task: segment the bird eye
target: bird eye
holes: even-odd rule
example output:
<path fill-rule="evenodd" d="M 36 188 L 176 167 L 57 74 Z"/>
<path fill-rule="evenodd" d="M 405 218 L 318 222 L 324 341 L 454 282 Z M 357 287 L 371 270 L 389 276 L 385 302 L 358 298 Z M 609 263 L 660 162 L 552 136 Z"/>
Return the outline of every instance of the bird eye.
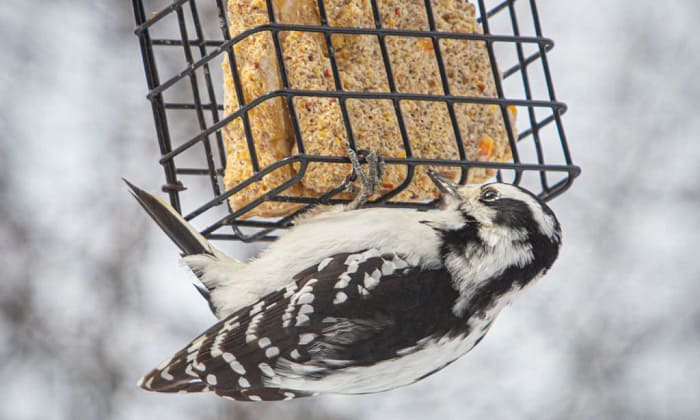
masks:
<path fill-rule="evenodd" d="M 492 188 L 485 188 L 481 193 L 481 197 L 479 198 L 483 201 L 487 201 L 488 202 L 493 201 L 499 198 L 500 197 L 500 193 L 496 190 Z"/>

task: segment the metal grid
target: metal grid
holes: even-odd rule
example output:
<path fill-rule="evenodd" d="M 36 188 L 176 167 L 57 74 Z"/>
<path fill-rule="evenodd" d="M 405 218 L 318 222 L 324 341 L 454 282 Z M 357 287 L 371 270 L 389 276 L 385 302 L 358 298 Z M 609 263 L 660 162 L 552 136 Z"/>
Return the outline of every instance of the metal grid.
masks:
<path fill-rule="evenodd" d="M 547 201 L 567 190 L 581 170 L 572 162 L 561 120 L 567 106 L 556 99 L 547 57 L 554 44 L 551 39 L 543 37 L 535 0 L 475 1 L 483 34 L 436 31 L 430 0 L 425 1 L 430 31 L 383 29 L 376 0 L 371 1 L 376 28 L 345 28 L 329 26 L 323 0 L 318 1 L 321 26 L 293 25 L 276 22 L 272 1 L 266 0 L 270 23 L 256 27 L 230 39 L 225 0 L 132 0 L 148 87 L 147 98 L 151 103 L 166 181 L 163 187 L 174 207 L 188 218 L 206 226 L 201 233 L 212 239 L 255 241 L 271 240 L 299 214 L 318 204 L 345 202 L 334 198 L 344 188 L 339 187 L 318 198 L 288 195 L 286 189 L 299 182 L 311 162 L 348 163 L 348 158 L 306 154 L 292 99 L 299 96 L 337 97 L 350 144 L 354 147 L 352 129 L 346 107 L 347 99 L 390 99 L 395 109 L 406 154 L 406 158 L 386 158 L 386 163 L 406 165 L 406 181 L 375 201 L 374 205 L 430 209 L 435 203 L 398 202 L 390 199 L 409 185 L 415 168 L 422 165 L 460 167 L 463 182 L 470 168 L 491 168 L 497 170 L 497 180 L 525 186 Z M 459 151 L 460 160 L 421 159 L 412 155 L 410 141 L 401 118 L 400 102 L 406 100 L 439 101 L 447 104 Z M 391 92 L 359 92 L 342 90 L 330 36 L 337 33 L 376 36 L 379 41 Z M 453 107 L 461 103 L 493 104 L 500 107 L 514 161 L 506 163 L 470 161 L 466 159 Z M 310 91 L 290 88 L 278 36 L 281 31 L 321 32 L 326 39 L 336 91 Z M 396 91 L 384 38 L 388 36 L 431 38 L 445 95 L 414 94 Z M 498 98 L 452 96 L 438 43 L 445 39 L 483 40 L 487 47 Z M 295 134 L 299 153 L 267 167 L 261 167 L 256 155 L 247 112 L 258 104 L 273 97 L 285 97 Z M 244 103 L 233 45 L 261 30 L 272 34 L 282 78 L 282 88 Z M 226 161 L 222 128 L 237 117 L 242 119 L 249 146 L 253 176 L 234 188 L 225 191 L 222 179 Z M 297 175 L 243 207 L 232 211 L 226 199 L 276 169 L 293 162 L 299 165 Z M 305 204 L 291 215 L 273 220 L 245 217 L 246 213 L 266 201 L 284 201 Z M 221 62 L 226 58 L 229 62 L 241 107 L 237 112 L 226 116 L 223 111 Z M 508 105 L 523 110 L 516 124 L 522 130 L 514 137 L 507 111 Z M 211 190 L 203 201 L 201 192 Z M 527 14 L 528 20 L 518 19 Z"/>

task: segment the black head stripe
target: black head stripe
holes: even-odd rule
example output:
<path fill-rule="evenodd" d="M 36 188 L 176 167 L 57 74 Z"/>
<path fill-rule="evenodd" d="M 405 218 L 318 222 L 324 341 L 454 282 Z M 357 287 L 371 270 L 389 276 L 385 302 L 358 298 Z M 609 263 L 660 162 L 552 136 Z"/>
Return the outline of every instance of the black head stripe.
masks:
<path fill-rule="evenodd" d="M 529 231 L 535 231 L 539 229 L 537 223 L 534 219 L 530 208 L 527 203 L 519 200 L 508 198 L 502 198 L 492 202 L 484 204 L 496 210 L 496 215 L 493 223 L 510 228 L 517 229 L 525 228 Z"/>
<path fill-rule="evenodd" d="M 442 238 L 441 254 L 444 259 L 447 254 L 451 252 L 462 253 L 465 248 L 468 244 L 481 241 L 478 232 L 479 223 L 475 218 L 461 209 L 461 214 L 464 220 L 462 226 L 456 229 L 449 229 L 438 230 Z"/>
<path fill-rule="evenodd" d="M 533 272 L 518 272 L 524 270 L 520 268 L 513 268 L 516 272 L 508 273 L 507 277 L 520 284 L 524 285 L 535 276 L 536 272 L 543 269 L 547 269 L 552 265 L 558 254 L 559 246 L 559 237 L 548 237 L 542 234 L 539 225 L 532 214 L 532 210 L 528 204 L 520 200 L 508 198 L 502 198 L 492 203 L 489 203 L 490 207 L 496 210 L 496 215 L 494 223 L 513 229 L 526 229 L 527 237 L 525 241 L 531 245 L 534 257 L 534 261 L 526 267 L 524 271 L 531 270 Z M 545 213 L 556 219 L 550 208 L 538 201 Z M 533 194 L 523 190 L 534 198 Z"/>

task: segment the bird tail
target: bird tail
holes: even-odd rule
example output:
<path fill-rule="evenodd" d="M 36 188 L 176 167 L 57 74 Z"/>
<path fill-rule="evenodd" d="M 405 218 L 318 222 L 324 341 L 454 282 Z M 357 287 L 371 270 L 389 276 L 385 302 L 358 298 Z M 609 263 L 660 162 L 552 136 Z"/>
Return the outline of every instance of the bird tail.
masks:
<path fill-rule="evenodd" d="M 124 180 L 134 197 L 149 215 L 160 227 L 165 233 L 180 249 L 183 256 L 203 254 L 214 255 L 215 251 L 211 245 L 199 232 L 168 204 L 149 193 L 135 186 L 124 178 Z"/>
<path fill-rule="evenodd" d="M 168 204 L 125 180 L 133 196 L 151 217 L 180 249 L 183 257 L 182 261 L 190 268 L 203 285 L 194 283 L 195 288 L 207 301 L 212 312 L 217 316 L 222 316 L 219 305 L 225 300 L 227 288 L 236 276 L 232 275 L 246 265 L 227 256 L 213 246 L 188 222 Z M 196 388 L 194 384 L 187 384 L 188 387 L 192 386 Z"/>

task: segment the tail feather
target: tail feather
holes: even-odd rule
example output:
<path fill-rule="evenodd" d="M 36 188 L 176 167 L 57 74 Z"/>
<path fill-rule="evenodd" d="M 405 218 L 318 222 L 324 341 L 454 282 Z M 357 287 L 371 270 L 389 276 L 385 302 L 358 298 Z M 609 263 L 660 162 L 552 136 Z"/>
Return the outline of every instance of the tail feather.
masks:
<path fill-rule="evenodd" d="M 182 262 L 191 269 L 204 286 L 195 283 L 195 288 L 207 301 L 212 312 L 218 317 L 224 316 L 219 306 L 222 301 L 226 301 L 227 291 L 235 277 L 235 273 L 245 266 L 245 264 L 227 256 L 213 246 L 188 222 L 169 205 L 156 197 L 140 189 L 124 179 L 132 194 L 151 217 L 180 249 L 183 257 Z M 188 387 L 195 389 L 194 385 L 189 384 Z"/>
<path fill-rule="evenodd" d="M 138 188 L 125 179 L 123 179 L 128 186 L 132 194 L 143 208 L 168 236 L 182 251 L 183 256 L 201 254 L 214 255 L 214 251 L 208 241 L 198 232 L 179 214 L 168 204 L 145 191 Z"/>

